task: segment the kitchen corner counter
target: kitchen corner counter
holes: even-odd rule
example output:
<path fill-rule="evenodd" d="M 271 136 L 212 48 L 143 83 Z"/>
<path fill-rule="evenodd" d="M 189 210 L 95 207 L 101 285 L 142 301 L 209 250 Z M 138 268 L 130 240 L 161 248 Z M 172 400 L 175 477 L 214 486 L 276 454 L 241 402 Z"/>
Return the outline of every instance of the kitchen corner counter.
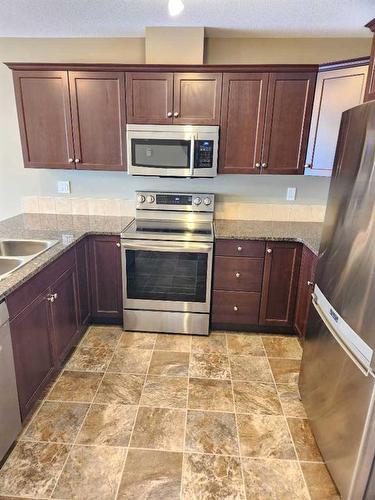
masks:
<path fill-rule="evenodd" d="M 133 217 L 100 216 L 72 215 L 34 214 L 25 213 L 0 222 L 0 238 L 29 239 L 39 239 L 58 240 L 58 243 L 24 265 L 0 281 L 0 301 L 25 282 L 55 260 L 80 240 L 89 235 L 117 235 L 132 222 Z"/>
<path fill-rule="evenodd" d="M 273 221 L 241 220 L 230 220 L 218 219 L 214 221 L 215 235 L 216 239 L 232 239 L 255 240 L 286 241 L 296 241 L 302 243 L 308 247 L 314 254 L 318 255 L 321 238 L 323 223 L 317 222 L 295 222 Z"/>

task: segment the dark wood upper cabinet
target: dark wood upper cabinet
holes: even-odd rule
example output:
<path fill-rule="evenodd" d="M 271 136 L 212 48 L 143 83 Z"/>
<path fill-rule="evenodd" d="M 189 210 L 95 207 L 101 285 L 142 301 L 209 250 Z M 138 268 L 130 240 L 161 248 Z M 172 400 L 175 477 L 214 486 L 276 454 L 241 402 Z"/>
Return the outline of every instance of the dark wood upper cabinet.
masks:
<path fill-rule="evenodd" d="M 173 123 L 178 124 L 205 125 L 219 125 L 220 121 L 221 97 L 222 77 L 222 73 L 174 73 L 174 114 Z"/>
<path fill-rule="evenodd" d="M 294 322 L 295 329 L 301 339 L 304 339 L 306 330 L 311 302 L 311 295 L 313 291 L 313 285 L 318 257 L 304 245 L 302 252 L 297 294 L 297 298 L 295 314 L 295 324 Z"/>
<path fill-rule="evenodd" d="M 265 326 L 272 326 L 293 327 L 297 287 L 300 266 L 301 250 L 301 245 L 297 243 L 271 242 L 267 242 L 266 248 L 261 301 L 259 323 Z"/>
<path fill-rule="evenodd" d="M 76 169 L 103 170 L 125 170 L 126 163 L 125 110 L 125 90 L 124 73 L 108 72 L 69 72 L 69 79 L 72 109 L 75 158 Z"/>
<path fill-rule="evenodd" d="M 307 146 L 316 77 L 316 73 L 271 73 L 269 81 L 262 160 L 262 173 L 271 174 L 294 174 L 303 173 Z"/>
<path fill-rule="evenodd" d="M 173 121 L 173 73 L 131 72 L 126 74 L 127 104 L 127 122 L 137 124 L 171 124 Z"/>
<path fill-rule="evenodd" d="M 366 86 L 364 100 L 365 102 L 375 100 L 375 18 L 367 24 L 366 23 L 366 27 L 370 29 L 374 33 L 371 51 L 369 69 L 368 73 Z"/>
<path fill-rule="evenodd" d="M 226 73 L 223 78 L 223 90 L 221 122 L 219 173 L 240 173 L 244 174 L 261 172 L 257 166 L 260 166 L 261 157 L 268 83 L 269 75 L 265 73 Z"/>
<path fill-rule="evenodd" d="M 90 261 L 92 317 L 94 321 L 98 322 L 103 321 L 110 321 L 121 322 L 123 309 L 122 298 L 122 280 L 121 257 L 120 238 L 116 236 L 93 236 L 90 240 Z"/>
<path fill-rule="evenodd" d="M 62 168 L 67 169 L 75 168 L 69 90 L 68 71 L 14 71 L 13 74 L 23 156 L 25 167 L 40 168 Z"/>

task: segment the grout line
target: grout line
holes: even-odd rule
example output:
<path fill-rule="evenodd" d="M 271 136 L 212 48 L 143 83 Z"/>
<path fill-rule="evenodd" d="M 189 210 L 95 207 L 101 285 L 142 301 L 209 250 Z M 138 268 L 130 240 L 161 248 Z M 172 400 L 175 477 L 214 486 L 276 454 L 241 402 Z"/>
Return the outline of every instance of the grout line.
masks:
<path fill-rule="evenodd" d="M 186 439 L 187 429 L 188 408 L 189 404 L 190 380 L 190 363 L 192 351 L 192 336 L 190 336 L 190 347 L 188 363 L 187 391 L 186 396 L 185 416 L 184 431 L 183 437 L 182 456 L 181 472 L 180 495 L 180 499 L 182 500 L 183 496 L 184 482 L 185 458 Z"/>

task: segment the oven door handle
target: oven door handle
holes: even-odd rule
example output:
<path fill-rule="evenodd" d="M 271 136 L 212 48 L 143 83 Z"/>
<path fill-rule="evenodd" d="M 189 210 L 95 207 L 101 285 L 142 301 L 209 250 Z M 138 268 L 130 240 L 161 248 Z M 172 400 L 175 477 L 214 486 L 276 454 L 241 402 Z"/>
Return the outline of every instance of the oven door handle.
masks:
<path fill-rule="evenodd" d="M 142 242 L 121 241 L 122 247 L 126 250 L 135 250 L 158 251 L 178 252 L 201 253 L 211 253 L 213 248 L 213 244 L 203 244 L 191 242 L 169 242 L 165 243 L 159 242 L 152 242 L 148 241 Z"/>

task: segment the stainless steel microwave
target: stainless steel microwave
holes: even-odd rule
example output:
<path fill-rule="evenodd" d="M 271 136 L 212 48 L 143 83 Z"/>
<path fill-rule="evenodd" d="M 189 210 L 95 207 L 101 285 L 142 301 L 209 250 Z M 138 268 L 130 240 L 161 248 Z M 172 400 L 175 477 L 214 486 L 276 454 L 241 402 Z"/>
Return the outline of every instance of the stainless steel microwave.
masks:
<path fill-rule="evenodd" d="M 127 124 L 127 143 L 128 173 L 132 175 L 182 177 L 213 177 L 217 175 L 218 150 L 219 126 L 161 125 L 143 125 Z"/>

